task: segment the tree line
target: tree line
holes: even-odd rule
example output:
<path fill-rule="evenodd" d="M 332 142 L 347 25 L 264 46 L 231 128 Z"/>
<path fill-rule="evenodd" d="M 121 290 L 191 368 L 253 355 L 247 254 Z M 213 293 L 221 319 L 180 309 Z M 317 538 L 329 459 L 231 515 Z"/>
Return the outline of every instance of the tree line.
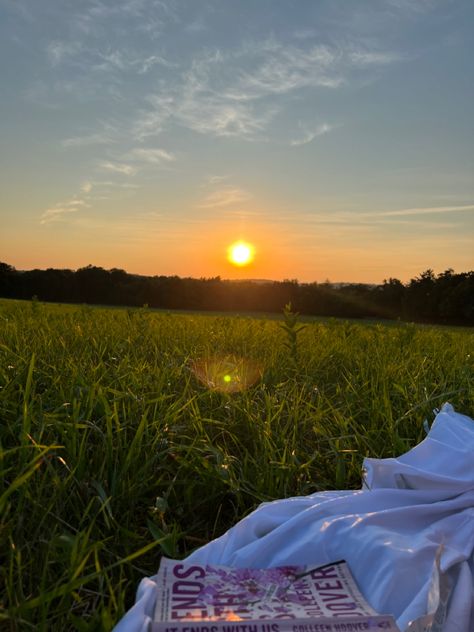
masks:
<path fill-rule="evenodd" d="M 404 284 L 396 278 L 391 278 L 378 285 L 359 284 L 299 283 L 295 280 L 254 282 L 223 280 L 219 277 L 197 279 L 174 276 L 146 276 L 130 274 L 120 268 L 108 270 L 90 265 L 77 270 L 55 269 L 20 271 L 5 263 L 0 263 L 0 297 L 68 303 L 80 303 L 140 307 L 146 304 L 152 308 L 241 312 L 280 312 L 286 304 L 291 303 L 293 309 L 301 314 L 350 318 L 383 318 L 445 324 L 474 325 L 474 271 L 457 273 L 449 269 L 437 275 L 430 268 Z"/>

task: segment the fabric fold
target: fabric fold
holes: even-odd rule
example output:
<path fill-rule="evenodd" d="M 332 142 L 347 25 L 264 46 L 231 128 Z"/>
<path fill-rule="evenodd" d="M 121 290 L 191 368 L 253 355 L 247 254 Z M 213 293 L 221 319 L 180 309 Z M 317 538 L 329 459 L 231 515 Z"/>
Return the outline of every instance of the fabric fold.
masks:
<path fill-rule="evenodd" d="M 473 605 L 474 497 L 474 421 L 457 412 L 447 403 L 437 415 L 428 436 L 413 449 L 397 458 L 381 459 L 366 458 L 364 462 L 365 486 L 359 491 L 331 491 L 265 503 L 221 536 L 194 552 L 187 560 L 196 562 L 255 568 L 294 564 L 322 565 L 345 558 L 366 600 L 379 612 L 394 615 L 401 630 L 406 630 L 410 622 L 426 614 L 434 561 L 441 546 L 440 570 L 449 577 L 453 587 L 443 632 L 474 631 Z M 156 596 L 153 578 L 145 578 L 140 585 L 135 605 L 115 628 L 115 632 L 144 632 L 147 628 Z"/>

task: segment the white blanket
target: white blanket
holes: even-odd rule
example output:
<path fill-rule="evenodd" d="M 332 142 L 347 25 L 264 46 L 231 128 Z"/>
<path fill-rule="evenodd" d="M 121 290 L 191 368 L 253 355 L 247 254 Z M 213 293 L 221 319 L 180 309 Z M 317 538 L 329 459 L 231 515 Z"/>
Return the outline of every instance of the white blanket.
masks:
<path fill-rule="evenodd" d="M 440 569 L 452 586 L 443 632 L 474 632 L 474 420 L 456 412 L 446 403 L 438 414 L 428 435 L 419 445 L 398 458 L 380 459 L 367 458 L 364 462 L 366 473 L 363 489 L 359 491 L 329 491 L 265 503 L 222 536 L 194 552 L 188 561 L 254 568 L 293 564 L 322 565 L 340 559 L 346 559 L 364 596 L 378 612 L 394 615 L 401 630 L 406 630 L 410 621 L 426 614 L 436 552 L 441 550 Z M 143 579 L 139 586 L 135 604 L 115 628 L 115 632 L 146 632 L 150 623 L 156 594 L 156 585 L 152 577 Z"/>

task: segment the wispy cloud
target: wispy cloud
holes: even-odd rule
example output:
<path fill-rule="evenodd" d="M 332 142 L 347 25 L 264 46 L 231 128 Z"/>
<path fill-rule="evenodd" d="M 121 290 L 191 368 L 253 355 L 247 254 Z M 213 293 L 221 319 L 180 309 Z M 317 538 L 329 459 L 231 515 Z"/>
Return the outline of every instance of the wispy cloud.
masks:
<path fill-rule="evenodd" d="M 187 127 L 202 134 L 212 134 L 216 136 L 254 138 L 266 128 L 269 122 L 273 117 L 276 110 L 272 107 L 261 113 L 240 104 L 231 104 L 220 98 L 209 97 L 201 101 L 189 100 L 182 109 L 179 116 L 180 121 Z"/>
<path fill-rule="evenodd" d="M 299 146 L 307 144 L 311 142 L 316 138 L 325 134 L 327 134 L 339 126 L 331 124 L 324 123 L 317 126 L 311 130 L 305 130 L 303 136 L 295 139 L 290 142 L 290 146 Z"/>
<path fill-rule="evenodd" d="M 388 7 L 404 13 L 424 13 L 428 11 L 432 10 L 435 5 L 439 0 L 384 0 Z"/>
<path fill-rule="evenodd" d="M 176 63 L 170 61 L 162 56 L 156 55 L 143 56 L 133 52 L 116 49 L 103 51 L 98 50 L 90 54 L 93 59 L 92 67 L 94 71 L 99 71 L 110 72 L 115 70 L 123 72 L 133 71 L 141 75 L 147 73 L 156 66 L 160 66 L 169 69 L 177 67 Z"/>
<path fill-rule="evenodd" d="M 103 193 L 104 191 L 108 192 L 112 189 L 116 188 L 121 189 L 135 189 L 139 188 L 139 185 L 134 183 L 128 182 L 109 180 L 87 180 L 82 183 L 80 188 L 82 193 L 89 194 L 93 191 L 98 191 L 96 192 Z M 98 199 L 98 197 L 94 195 L 94 199 Z M 92 199 L 89 195 L 87 199 Z"/>
<path fill-rule="evenodd" d="M 177 21 L 177 12 L 174 4 L 164 0 L 116 0 L 112 2 L 108 0 L 93 0 L 85 4 L 77 3 L 78 8 L 71 21 L 75 31 L 90 39 L 101 39 L 108 28 L 109 32 L 118 32 L 123 39 L 123 26 L 125 22 L 128 33 L 146 34 L 153 38 L 160 36 L 167 25 Z M 68 19 L 71 13 L 68 8 Z"/>
<path fill-rule="evenodd" d="M 138 74 L 144 74 L 151 70 L 155 65 L 162 66 L 168 68 L 175 68 L 176 64 L 168 60 L 163 57 L 155 55 L 151 55 L 142 59 L 135 60 L 135 64 L 138 68 Z"/>
<path fill-rule="evenodd" d="M 339 64 L 341 53 L 336 49 L 321 45 L 312 47 L 308 49 L 290 45 L 283 45 L 274 41 L 270 41 L 262 48 L 255 47 L 253 53 L 256 58 L 261 58 L 255 70 L 242 73 L 234 91 L 229 91 L 228 95 L 232 98 L 239 100 L 257 99 L 272 94 L 282 94 L 299 89 L 311 87 L 335 88 L 341 85 L 344 81 Z"/>
<path fill-rule="evenodd" d="M 62 220 L 65 215 L 78 212 L 81 208 L 89 206 L 85 200 L 78 198 L 74 198 L 64 203 L 59 203 L 45 210 L 40 218 L 40 224 L 44 224 Z"/>
<path fill-rule="evenodd" d="M 169 122 L 174 121 L 184 127 L 200 133 L 223 137 L 236 137 L 253 138 L 265 129 L 277 110 L 273 107 L 267 107 L 262 111 L 243 103 L 238 103 L 231 99 L 207 86 L 205 81 L 199 81 L 196 76 L 189 75 L 182 85 L 176 87 L 165 95 L 153 95 L 149 99 L 152 109 L 144 112 L 139 116 L 134 127 L 134 132 L 139 140 L 151 135 L 159 134 Z"/>
<path fill-rule="evenodd" d="M 430 214 L 438 214 L 464 212 L 469 212 L 474 211 L 474 204 L 469 205 L 453 206 L 426 207 L 412 208 L 381 212 L 377 214 L 380 217 L 407 216 L 412 216 Z"/>
<path fill-rule="evenodd" d="M 386 52 L 363 50 L 354 50 L 348 54 L 350 62 L 356 66 L 362 67 L 371 66 L 381 66 L 401 61 L 405 59 L 405 56 L 399 53 L 391 52 Z"/>
<path fill-rule="evenodd" d="M 125 73 L 137 73 L 141 75 L 147 74 L 156 66 L 169 69 L 177 68 L 177 64 L 159 55 L 148 55 L 132 50 L 117 48 L 106 48 L 99 45 L 89 46 L 85 42 L 75 41 L 53 41 L 46 46 L 46 53 L 52 67 L 56 69 L 61 66 L 75 69 L 77 81 L 82 81 L 86 78 L 90 78 L 101 75 L 101 81 L 113 79 Z"/>
<path fill-rule="evenodd" d="M 172 162 L 176 160 L 176 156 L 170 152 L 159 148 L 135 148 L 127 154 L 128 159 L 131 160 L 139 161 L 156 165 Z"/>
<path fill-rule="evenodd" d="M 155 136 L 161 133 L 164 129 L 166 125 L 173 115 L 175 97 L 168 95 L 155 95 L 147 96 L 146 103 L 147 107 L 142 109 L 137 113 L 136 118 L 132 126 L 132 135 L 136 140 L 141 141 L 150 136 Z"/>
<path fill-rule="evenodd" d="M 205 198 L 199 205 L 199 208 L 210 209 L 229 206 L 245 202 L 252 198 L 251 194 L 241 188 L 228 186 L 208 194 Z"/>
<path fill-rule="evenodd" d="M 46 50 L 49 59 L 52 65 L 56 66 L 62 63 L 67 59 L 79 54 L 81 50 L 81 46 L 80 42 L 68 41 L 53 41 L 48 44 Z"/>
<path fill-rule="evenodd" d="M 351 80 L 352 73 L 367 73 L 376 68 L 399 61 L 403 58 L 395 52 L 349 46 L 308 45 L 284 44 L 272 38 L 259 42 L 246 43 L 235 49 L 206 51 L 195 56 L 187 69 L 176 75 L 174 80 L 166 83 L 161 90 L 148 97 L 149 107 L 141 111 L 134 125 L 135 136 L 139 139 L 162 132 L 171 122 L 203 134 L 225 137 L 239 137 L 250 140 L 263 139 L 276 114 L 287 106 L 283 96 L 305 90 L 334 90 Z M 317 136 L 330 130 L 327 125 L 318 129 L 308 130 L 300 144 L 308 143 Z"/>
<path fill-rule="evenodd" d="M 318 30 L 301 28 L 294 31 L 291 39 L 279 40 L 274 36 L 259 40 L 245 40 L 239 45 L 233 47 L 187 49 L 183 47 L 179 53 L 149 43 L 155 21 L 160 33 L 164 24 L 180 26 L 196 35 L 209 28 L 201 14 L 192 12 L 185 16 L 179 4 L 160 0 L 121 0 L 113 3 L 102 0 L 95 0 L 86 9 L 75 14 L 75 31 L 68 39 L 51 41 L 47 46 L 47 55 L 54 68 L 63 65 L 75 70 L 59 83 L 73 94 L 91 96 L 100 85 L 99 93 L 121 102 L 129 97 L 129 85 L 140 85 L 139 76 L 148 73 L 155 79 L 153 93 L 135 102 L 135 114 L 131 132 L 134 142 L 159 134 L 174 124 L 205 135 L 252 140 L 267 140 L 269 131 L 277 115 L 288 107 L 287 95 L 296 95 L 305 90 L 335 90 L 352 81 L 353 76 L 364 73 L 364 77 L 379 68 L 399 61 L 404 58 L 395 51 L 385 50 L 376 44 L 359 46 L 349 37 L 328 43 L 317 42 Z M 67 138 L 62 142 L 66 148 L 111 142 L 110 135 L 91 134 Z M 134 37 L 116 39 L 115 34 L 104 44 L 104 33 L 122 33 L 126 21 L 127 32 L 141 31 L 145 46 Z M 293 134 L 296 144 L 306 144 L 322 133 L 317 130 L 309 130 L 301 140 Z"/>
<path fill-rule="evenodd" d="M 120 174 L 128 176 L 134 176 L 137 172 L 137 168 L 132 165 L 116 162 L 107 161 L 103 161 L 99 164 L 99 168 L 102 170 Z"/>
<path fill-rule="evenodd" d="M 99 133 L 88 134 L 83 136 L 77 136 L 66 138 L 61 141 L 61 145 L 66 148 L 75 148 L 86 147 L 96 145 L 110 144 L 114 142 L 113 134 L 105 132 Z"/>
<path fill-rule="evenodd" d="M 229 178 L 229 175 L 212 175 L 208 177 L 207 182 L 207 183 L 212 185 L 217 184 L 219 184 Z"/>
<path fill-rule="evenodd" d="M 346 221 L 349 219 L 364 221 L 368 222 L 373 221 L 379 221 L 383 222 L 392 221 L 391 218 L 395 218 L 398 221 L 403 221 L 408 224 L 414 222 L 418 216 L 445 214 L 465 213 L 474 211 L 474 204 L 469 205 L 457 205 L 447 206 L 425 207 L 419 207 L 400 209 L 388 211 L 368 212 L 336 213 L 331 216 L 334 221 Z M 398 220 L 399 217 L 406 217 L 406 220 Z M 422 220 L 424 221 L 426 225 L 426 220 Z"/>
<path fill-rule="evenodd" d="M 72 213 L 76 212 L 80 209 L 78 208 L 60 207 L 53 207 L 46 210 L 41 216 L 40 220 L 40 224 L 44 224 L 59 220 L 63 217 L 64 214 Z"/>
<path fill-rule="evenodd" d="M 474 204 L 470 205 L 409 208 L 389 211 L 369 212 L 362 212 L 354 211 L 350 212 L 336 211 L 323 213 L 319 212 L 306 212 L 297 214 L 297 221 L 303 225 L 334 226 L 338 231 L 365 230 L 377 230 L 381 228 L 385 231 L 388 226 L 405 228 L 413 233 L 413 229 L 418 228 L 430 233 L 459 228 L 459 222 L 451 216 L 457 213 L 469 213 L 474 211 Z M 446 221 L 443 217 L 440 221 L 426 220 L 429 215 L 437 216 L 444 215 L 449 215 L 452 221 Z M 278 215 L 279 221 L 296 221 L 295 216 L 282 214 Z"/>
<path fill-rule="evenodd" d="M 93 203 L 105 200 L 109 200 L 113 195 L 114 190 L 126 190 L 121 193 L 122 197 L 128 188 L 131 195 L 138 186 L 129 182 L 125 182 L 110 180 L 93 180 L 89 179 L 82 182 L 79 193 L 67 201 L 63 202 L 59 202 L 45 210 L 40 217 L 40 223 L 43 224 L 60 221 L 64 221 L 77 212 L 91 207 Z M 136 172 L 131 172 L 128 168 L 130 165 L 119 163 L 103 162 L 99 168 L 122 175 L 131 175 Z"/>

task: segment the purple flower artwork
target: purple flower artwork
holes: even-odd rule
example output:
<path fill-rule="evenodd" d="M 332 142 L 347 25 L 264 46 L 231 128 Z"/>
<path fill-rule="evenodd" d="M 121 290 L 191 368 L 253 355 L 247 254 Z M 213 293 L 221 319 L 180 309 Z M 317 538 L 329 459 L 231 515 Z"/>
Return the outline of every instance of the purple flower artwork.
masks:
<path fill-rule="evenodd" d="M 267 569 L 229 569 L 213 566 L 206 566 L 206 578 L 205 585 L 199 593 L 199 599 L 202 603 L 212 607 L 220 607 L 225 602 L 230 611 L 240 611 L 244 608 L 250 608 L 260 619 L 278 615 L 292 614 L 294 610 L 293 605 L 305 605 L 296 591 L 292 590 L 292 585 L 305 568 L 300 566 L 289 566 Z"/>

